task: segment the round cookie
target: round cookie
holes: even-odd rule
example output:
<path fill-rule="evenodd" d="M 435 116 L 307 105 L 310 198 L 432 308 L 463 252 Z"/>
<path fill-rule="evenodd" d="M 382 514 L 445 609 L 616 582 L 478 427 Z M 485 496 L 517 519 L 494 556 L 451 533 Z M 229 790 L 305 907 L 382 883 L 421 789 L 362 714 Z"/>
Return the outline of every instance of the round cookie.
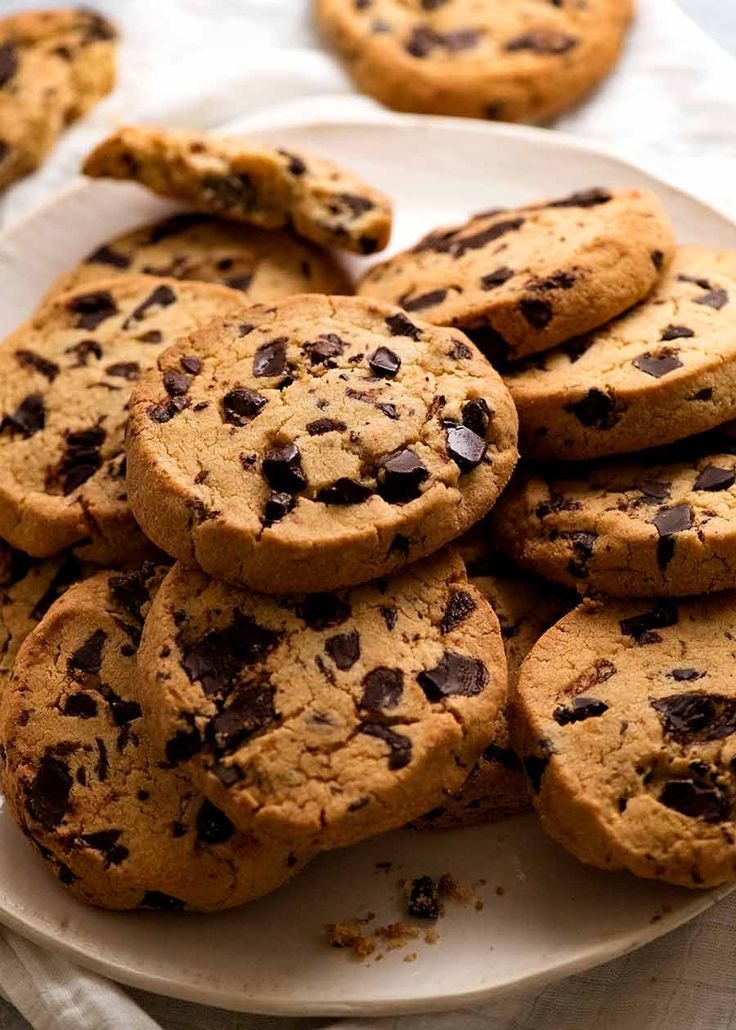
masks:
<path fill-rule="evenodd" d="M 158 194 L 185 201 L 200 210 L 269 229 L 292 228 L 298 234 L 317 243 L 368 255 L 386 248 L 393 223 L 390 199 L 341 166 L 313 155 L 268 147 L 241 137 L 221 137 L 210 134 L 142 126 L 126 126 L 102 141 L 84 161 L 83 172 L 89 176 L 137 181 Z"/>
<path fill-rule="evenodd" d="M 494 534 L 501 547 L 525 568 L 584 592 L 597 592 L 619 597 L 683 596 L 711 592 L 736 587 L 736 434 L 732 425 L 624 460 L 610 460 L 579 466 L 557 466 L 547 471 L 529 470 L 520 476 L 503 496 L 493 515 Z"/>
<path fill-rule="evenodd" d="M 268 593 L 303 592 L 332 589 L 377 578 L 436 550 L 486 514 L 510 476 L 516 460 L 516 414 L 500 377 L 462 334 L 413 322 L 398 309 L 363 299 L 302 295 L 274 304 L 247 307 L 178 343 L 161 357 L 158 369 L 142 377 L 133 394 L 128 435 L 128 487 L 134 515 L 150 539 L 178 558 L 193 560 L 212 575 Z"/>
<path fill-rule="evenodd" d="M 465 562 L 469 580 L 489 602 L 499 619 L 508 665 L 508 698 L 513 697 L 521 664 L 540 636 L 574 605 L 574 596 L 519 570 L 504 559 L 496 549 L 487 520 L 457 542 L 457 547 Z M 510 742 L 506 703 L 499 711 L 488 744 L 461 789 L 453 795 L 448 794 L 443 803 L 412 824 L 416 829 L 447 829 L 477 825 L 509 817 L 526 809 L 529 803 L 527 786 L 521 763 Z"/>
<path fill-rule="evenodd" d="M 507 0 L 318 0 L 314 0 L 316 19 L 328 43 L 338 52 L 358 87 L 391 108 L 411 112 L 546 123 L 586 96 L 608 73 L 618 58 L 633 10 L 632 0 Z"/>
<path fill-rule="evenodd" d="M 91 281 L 116 275 L 144 274 L 218 283 L 241 291 L 249 301 L 267 301 L 302 292 L 349 294 L 353 290 L 346 272 L 328 252 L 286 231 L 266 231 L 196 213 L 182 213 L 122 235 L 99 247 L 74 269 L 63 274 L 54 284 L 46 298 Z"/>
<path fill-rule="evenodd" d="M 144 677 L 147 714 L 169 761 L 188 773 L 208 797 L 243 829 L 264 837 L 328 848 L 346 845 L 406 823 L 439 803 L 445 790 L 460 787 L 487 742 L 488 730 L 506 696 L 506 664 L 498 621 L 480 593 L 467 580 L 464 566 L 457 553 L 445 552 L 385 580 L 341 592 L 273 598 L 225 584 L 179 562 L 165 580 L 146 623 L 138 664 Z"/>
<path fill-rule="evenodd" d="M 509 371 L 504 377 L 519 411 L 522 453 L 525 457 L 579 460 L 634 451 L 679 440 L 710 429 L 736 417 L 736 251 L 718 251 L 702 247 L 682 247 L 654 293 L 631 312 L 593 333 Z"/>
<path fill-rule="evenodd" d="M 395 303 L 429 322 L 479 331 L 475 341 L 495 360 L 507 361 L 545 350 L 599 326 L 634 305 L 649 293 L 676 250 L 673 229 L 663 208 L 652 192 L 640 190 L 595 189 L 585 190 L 560 199 L 478 214 L 462 225 L 429 233 L 412 249 L 396 255 L 368 270 L 358 287 L 359 294 Z"/>
<path fill-rule="evenodd" d="M 3 788 L 11 813 L 61 882 L 82 901 L 111 909 L 140 908 L 214 910 L 240 905 L 274 889 L 293 875 L 308 855 L 283 846 L 262 843 L 236 830 L 228 817 L 198 793 L 183 773 L 164 763 L 149 742 L 141 715 L 140 681 L 135 658 L 143 617 L 163 571 L 145 567 L 141 572 L 125 575 L 102 573 L 68 591 L 31 634 L 18 655 L 13 680 L 5 695 L 0 715 L 3 750 Z"/>
<path fill-rule="evenodd" d="M 0 345 L 4 374 L 0 389 L 0 537 L 37 558 L 48 556 L 78 544 L 81 557 L 104 564 L 132 563 L 148 551 L 148 545 L 132 517 L 126 497 L 123 440 L 130 391 L 136 378 L 154 363 L 160 351 L 183 334 L 238 306 L 241 294 L 217 285 L 134 276 L 93 283 L 61 296 L 45 306 Z"/>
<path fill-rule="evenodd" d="M 727 593 L 680 603 L 662 601 L 649 608 L 614 601 L 604 605 L 587 602 L 552 628 L 535 647 L 521 669 L 513 725 L 514 740 L 524 759 L 535 807 L 547 832 L 582 861 L 606 869 L 627 869 L 637 875 L 691 887 L 707 887 L 735 879 L 736 863 L 736 779 L 736 690 L 732 673 L 736 616 L 736 594 Z"/>

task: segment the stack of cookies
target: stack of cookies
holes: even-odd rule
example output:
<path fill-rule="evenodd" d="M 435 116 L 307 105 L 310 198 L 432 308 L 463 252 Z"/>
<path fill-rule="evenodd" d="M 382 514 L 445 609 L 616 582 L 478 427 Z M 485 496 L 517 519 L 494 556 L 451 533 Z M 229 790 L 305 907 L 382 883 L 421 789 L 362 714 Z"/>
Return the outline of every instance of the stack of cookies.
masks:
<path fill-rule="evenodd" d="M 52 287 L 31 319 L 2 343 L 8 372 L 0 392 L 0 535 L 3 539 L 2 781 L 9 810 L 54 874 L 78 898 L 108 908 L 216 910 L 249 902 L 286 882 L 314 856 L 408 823 L 418 828 L 460 827 L 513 814 L 533 801 L 549 831 L 583 860 L 692 885 L 731 877 L 729 738 L 736 719 L 724 664 L 705 657 L 706 638 L 728 649 L 728 603 L 603 602 L 602 593 L 632 598 L 728 587 L 727 491 L 736 481 L 736 461 L 698 437 L 675 457 L 640 455 L 623 466 L 532 466 L 535 458 L 584 459 L 679 439 L 736 416 L 736 399 L 729 403 L 728 254 L 676 249 L 672 229 L 657 199 L 644 191 L 595 189 L 509 211 L 488 211 L 462 226 L 433 231 L 413 248 L 367 270 L 355 297 L 335 249 L 368 255 L 385 247 L 392 223 L 389 199 L 346 170 L 310 155 L 191 133 L 126 127 L 102 143 L 84 164 L 88 175 L 133 179 L 194 209 L 105 243 Z M 507 491 L 518 460 L 519 408 L 524 465 Z M 575 588 L 596 597 L 577 607 Z"/>

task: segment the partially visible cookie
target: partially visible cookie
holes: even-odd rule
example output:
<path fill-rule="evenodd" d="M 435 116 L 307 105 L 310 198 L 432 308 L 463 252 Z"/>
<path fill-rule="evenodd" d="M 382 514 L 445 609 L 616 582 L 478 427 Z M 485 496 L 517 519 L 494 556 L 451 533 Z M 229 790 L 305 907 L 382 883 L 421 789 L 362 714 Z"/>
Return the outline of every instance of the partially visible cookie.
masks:
<path fill-rule="evenodd" d="M 83 558 L 106 564 L 130 563 L 146 553 L 149 546 L 134 521 L 127 503 L 123 441 L 130 392 L 136 379 L 154 363 L 160 350 L 183 334 L 238 306 L 240 293 L 209 283 L 184 283 L 139 275 L 88 284 L 58 297 L 0 344 L 4 373 L 0 387 L 0 537 L 37 558 L 49 556 L 76 545 Z M 169 401 L 174 407 L 178 402 L 175 390 Z"/>
<path fill-rule="evenodd" d="M 458 788 L 477 759 L 506 694 L 506 664 L 498 621 L 480 593 L 468 582 L 460 556 L 448 551 L 386 580 L 341 592 L 273 598 L 212 580 L 199 570 L 177 564 L 164 582 L 147 619 L 138 663 L 146 682 L 144 707 L 169 760 L 188 774 L 236 824 L 259 835 L 326 848 L 345 845 L 398 826 L 428 810 L 441 800 L 445 789 Z"/>
<path fill-rule="evenodd" d="M 412 248 L 370 268 L 358 286 L 359 294 L 399 304 L 406 310 L 436 325 L 455 325 L 468 330 L 479 330 L 475 341 L 494 359 L 513 360 L 547 349 L 597 327 L 632 306 L 648 294 L 671 259 L 675 248 L 673 229 L 659 200 L 647 190 L 611 190 L 594 188 L 556 200 L 544 201 L 508 210 L 499 209 L 477 215 L 463 225 L 433 231 Z"/>
<path fill-rule="evenodd" d="M 609 72 L 618 58 L 632 13 L 633 0 L 389 0 L 314 0 L 316 19 L 327 41 L 337 50 L 358 87 L 394 109 L 424 113 L 519 121 L 545 122 L 550 120 L 586 96 Z"/>
<path fill-rule="evenodd" d="M 593 333 L 510 370 L 504 375 L 517 407 L 521 425 L 521 447 L 524 457 L 578 460 L 629 452 L 668 443 L 711 429 L 736 417 L 736 251 L 720 251 L 702 247 L 682 247 L 654 293 L 629 313 Z"/>
<path fill-rule="evenodd" d="M 17 657 L 14 677 L 1 705 L 0 732 L 3 748 L 2 776 L 5 799 L 16 821 L 61 883 L 83 901 L 110 909 L 215 910 L 243 904 L 272 890 L 295 874 L 308 855 L 290 847 L 265 844 L 237 831 L 226 815 L 198 793 L 183 773 L 166 764 L 150 743 L 141 714 L 140 680 L 135 661 L 144 616 L 163 570 L 145 567 L 141 573 L 122 575 L 103 573 L 69 590 L 30 635 Z"/>
<path fill-rule="evenodd" d="M 534 803 L 546 831 L 579 859 L 604 869 L 627 869 L 637 875 L 691 887 L 708 887 L 736 879 L 736 688 L 733 674 L 736 595 L 728 593 L 682 602 L 585 604 L 555 625 L 537 644 L 522 667 L 513 722 L 514 740 L 524 759 Z"/>
<path fill-rule="evenodd" d="M 391 204 L 387 197 L 344 168 L 316 156 L 269 147 L 240 137 L 220 137 L 203 133 L 142 126 L 126 126 L 107 138 L 86 158 L 83 170 L 88 176 L 135 180 L 157 193 L 191 203 L 196 209 L 269 229 L 292 228 L 298 234 L 317 243 L 366 254 L 382 250 L 388 242 L 392 223 Z"/>
<path fill-rule="evenodd" d="M 494 534 L 505 551 L 527 569 L 583 592 L 597 592 L 617 597 L 676 596 L 700 594 L 736 587 L 736 435 L 732 424 L 717 431 L 625 459 L 526 471 L 516 479 L 493 513 Z"/>
<path fill-rule="evenodd" d="M 14 14 L 0 20 L 0 189 L 38 167 L 66 124 L 83 114 L 113 88 L 115 77 L 115 59 L 116 31 L 108 20 L 90 10 L 76 9 L 59 9 Z"/>
<path fill-rule="evenodd" d="M 499 620 L 508 664 L 508 698 L 513 698 L 521 664 L 540 636 L 574 605 L 574 595 L 545 583 L 513 566 L 499 555 L 490 525 L 486 520 L 459 541 L 457 547 L 465 562 L 470 582 L 482 593 L 494 610 Z M 485 749 L 460 791 L 448 795 L 442 803 L 413 824 L 416 829 L 445 829 L 476 825 L 509 817 L 526 809 L 529 804 L 528 791 L 520 760 L 510 744 L 507 704 L 500 709 Z"/>
<path fill-rule="evenodd" d="M 347 273 L 330 253 L 286 231 L 266 231 L 197 213 L 185 212 L 122 235 L 98 247 L 72 270 L 63 274 L 52 286 L 47 298 L 94 280 L 120 275 L 143 274 L 217 283 L 241 291 L 247 301 L 268 301 L 299 293 L 350 294 L 352 289 Z"/>
<path fill-rule="evenodd" d="M 195 561 L 210 574 L 269 593 L 333 589 L 377 578 L 432 552 L 467 529 L 490 509 L 512 473 L 516 458 L 516 413 L 499 375 L 461 333 L 412 321 L 397 308 L 362 299 L 301 295 L 274 304 L 246 307 L 181 341 L 162 356 L 158 367 L 140 379 L 130 405 L 127 484 L 134 514 L 149 538 L 175 557 Z"/>

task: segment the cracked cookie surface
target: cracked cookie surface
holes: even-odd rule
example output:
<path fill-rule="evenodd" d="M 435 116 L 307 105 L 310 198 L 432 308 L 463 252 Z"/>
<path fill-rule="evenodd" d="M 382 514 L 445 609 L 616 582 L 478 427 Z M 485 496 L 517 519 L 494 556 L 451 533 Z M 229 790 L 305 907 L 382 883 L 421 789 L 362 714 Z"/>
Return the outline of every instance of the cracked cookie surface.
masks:
<path fill-rule="evenodd" d="M 494 359 L 515 360 L 547 349 L 597 327 L 638 302 L 649 293 L 676 249 L 672 227 L 658 199 L 648 191 L 592 188 L 562 198 L 478 214 L 465 224 L 428 233 L 415 247 L 369 269 L 358 286 L 359 294 L 399 304 L 409 313 L 433 323 L 477 330 L 476 342 Z"/>
<path fill-rule="evenodd" d="M 133 511 L 147 535 L 171 555 L 196 562 L 210 574 L 268 593 L 305 592 L 336 588 L 377 578 L 432 552 L 467 529 L 489 510 L 511 475 L 516 459 L 516 414 L 500 377 L 461 333 L 412 321 L 398 309 L 362 299 L 303 295 L 270 306 L 253 304 L 183 340 L 162 355 L 157 369 L 142 377 L 132 397 L 128 439 L 128 487 Z"/>
<path fill-rule="evenodd" d="M 122 575 L 102 573 L 68 591 L 27 639 L 17 659 L 14 678 L 4 697 L 0 717 L 4 759 L 2 768 L 5 797 L 17 822 L 62 884 L 83 901 L 111 909 L 152 908 L 170 911 L 184 908 L 209 911 L 238 905 L 267 893 L 292 877 L 307 856 L 285 846 L 265 845 L 237 830 L 223 812 L 197 792 L 183 772 L 166 765 L 148 739 L 141 714 L 140 679 L 135 660 L 143 618 L 165 569 L 144 568 L 141 572 Z"/>
<path fill-rule="evenodd" d="M 135 180 L 161 195 L 186 201 L 200 210 L 269 229 L 292 228 L 299 235 L 318 243 L 367 255 L 384 249 L 390 236 L 392 217 L 390 199 L 348 170 L 311 154 L 273 148 L 240 137 L 221 137 L 203 133 L 127 125 L 106 139 L 86 158 L 83 170 L 88 176 Z"/>
<path fill-rule="evenodd" d="M 117 237 L 95 249 L 85 260 L 57 280 L 46 298 L 94 280 L 118 275 L 143 274 L 216 283 L 241 291 L 248 301 L 266 301 L 304 292 L 335 294 L 353 293 L 347 274 L 330 253 L 286 231 L 265 231 L 198 213 L 184 212 Z"/>
<path fill-rule="evenodd" d="M 681 247 L 656 290 L 636 308 L 595 332 L 527 362 L 504 375 L 519 412 L 522 454 L 526 457 L 578 460 L 634 451 L 679 440 L 713 428 L 736 417 L 736 251 L 720 251 L 702 247 Z"/>
<path fill-rule="evenodd" d="M 161 349 L 181 335 L 238 306 L 242 299 L 237 292 L 212 284 L 158 280 L 146 275 L 89 284 L 57 297 L 0 344 L 5 373 L 0 388 L 0 536 L 24 551 L 43 558 L 78 544 L 80 556 L 101 563 L 119 564 L 136 560 L 148 547 L 129 510 L 126 493 L 123 439 L 130 391 L 137 377 L 154 363 Z"/>
<path fill-rule="evenodd" d="M 114 87 L 116 31 L 111 22 L 91 10 L 75 8 L 18 13 L 0 19 L 0 189 L 37 167 L 67 124 L 82 115 Z"/>
<path fill-rule="evenodd" d="M 736 625 L 734 593 L 725 593 L 690 601 L 586 603 L 554 626 L 533 649 L 521 671 L 513 722 L 514 740 L 524 759 L 532 790 L 532 799 L 546 830 L 580 860 L 605 869 L 627 869 L 637 875 L 692 887 L 707 887 L 735 879 L 736 862 L 736 693 L 732 671 Z"/>
<path fill-rule="evenodd" d="M 736 587 L 736 432 L 731 424 L 711 432 L 626 459 L 592 462 L 582 466 L 570 465 L 523 472 L 514 482 L 493 513 L 494 532 L 502 548 L 524 567 L 583 592 L 596 592 L 620 597 L 693 595 Z"/>
<path fill-rule="evenodd" d="M 453 0 L 314 0 L 315 17 L 326 39 L 342 57 L 348 71 L 360 88 L 390 107 L 405 111 L 518 121 L 547 122 L 584 97 L 605 76 L 617 60 L 633 10 L 633 0 Z"/>
<path fill-rule="evenodd" d="M 450 551 L 416 564 L 390 579 L 340 592 L 273 598 L 230 586 L 178 563 L 163 583 L 146 623 L 138 664 L 146 680 L 146 713 L 169 760 L 193 777 L 203 791 L 241 827 L 269 837 L 315 844 L 319 848 L 342 846 L 406 823 L 439 802 L 445 788 L 459 787 L 487 742 L 488 729 L 506 695 L 506 664 L 498 622 L 482 595 L 468 582 L 460 556 Z"/>

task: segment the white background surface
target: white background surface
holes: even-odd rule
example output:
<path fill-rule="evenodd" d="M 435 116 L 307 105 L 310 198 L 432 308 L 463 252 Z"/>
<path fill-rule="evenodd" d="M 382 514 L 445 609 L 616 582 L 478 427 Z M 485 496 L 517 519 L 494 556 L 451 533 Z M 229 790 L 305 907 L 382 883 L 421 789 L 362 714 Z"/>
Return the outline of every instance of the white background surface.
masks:
<path fill-rule="evenodd" d="M 271 96 L 264 46 L 307 46 L 314 40 L 306 25 L 304 0 L 104 0 L 98 3 L 124 25 L 126 41 L 122 87 L 86 124 L 72 130 L 45 170 L 9 192 L 0 210 L 0 219 L 14 219 L 71 175 L 90 140 L 120 118 L 158 117 L 207 127 L 286 96 Z M 626 61 L 595 101 L 569 121 L 577 130 L 597 140 L 615 143 L 644 163 L 684 182 L 707 199 L 736 208 L 736 78 L 733 67 L 672 12 L 668 0 L 639 0 L 643 14 Z M 479 1012 L 386 1021 L 381 1030 L 653 1030 L 735 1030 L 736 904 L 731 900 L 684 929 L 634 955 L 543 992 L 540 996 L 516 999 Z M 74 977 L 62 961 L 50 961 L 10 935 L 0 938 L 0 984 L 13 993 L 35 1027 L 47 1030 L 149 1030 L 156 1025 L 114 988 L 107 993 L 86 973 Z M 167 1030 L 250 1030 L 295 1030 L 297 1023 L 212 1013 L 162 999 L 137 996 L 149 1013 Z M 731 0 L 681 0 L 686 7 L 736 52 L 736 4 Z M 346 89 L 343 79 L 314 57 L 315 92 L 323 91 L 327 74 L 330 90 Z M 0 1028 L 12 1030 L 29 1025 L 0 1006 Z M 36 3 L 0 1 L 0 13 Z"/>

